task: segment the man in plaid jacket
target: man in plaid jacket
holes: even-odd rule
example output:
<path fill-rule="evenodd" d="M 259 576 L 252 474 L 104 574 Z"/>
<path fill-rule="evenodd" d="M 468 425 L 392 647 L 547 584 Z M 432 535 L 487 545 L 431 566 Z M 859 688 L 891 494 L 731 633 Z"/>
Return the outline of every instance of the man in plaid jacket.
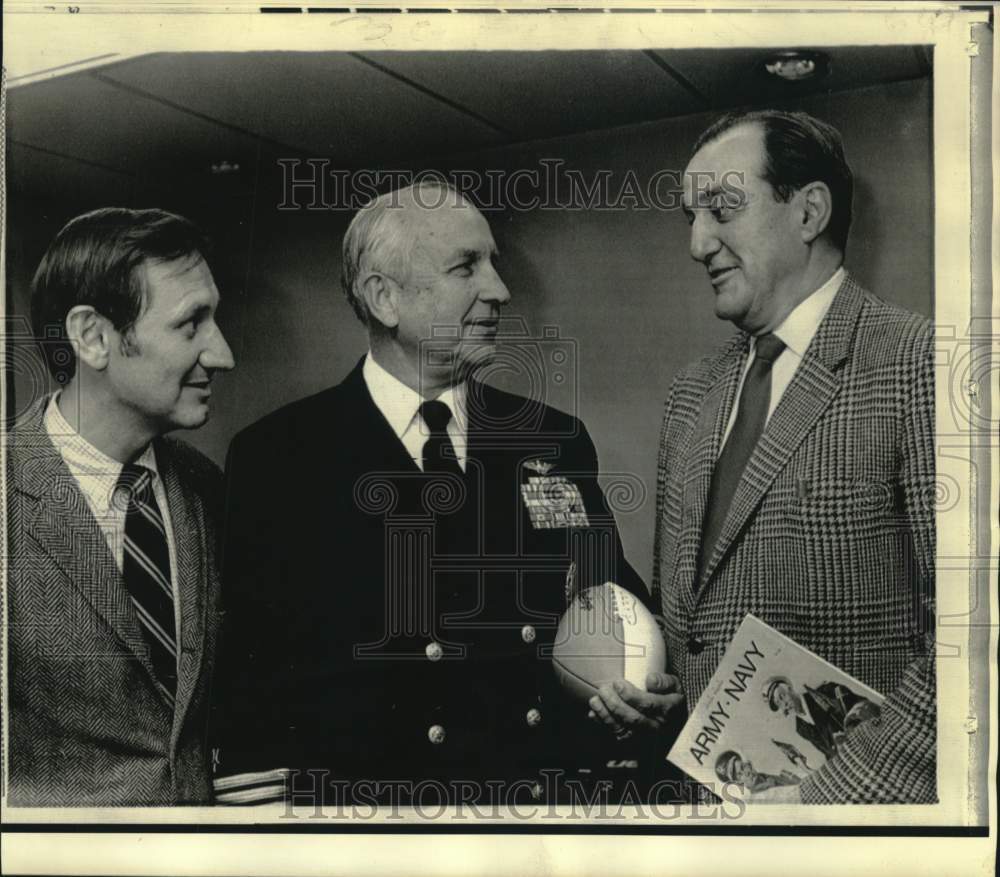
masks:
<path fill-rule="evenodd" d="M 799 786 L 771 790 L 764 797 L 809 803 L 936 802 L 935 683 L 931 630 L 934 584 L 933 339 L 930 321 L 888 304 L 865 290 L 841 267 L 851 218 L 852 179 L 836 129 L 803 113 L 758 111 L 729 114 L 712 125 L 697 142 L 686 174 L 685 211 L 691 226 L 691 255 L 708 269 L 717 314 L 741 330 L 717 351 L 679 373 L 668 393 L 659 451 L 653 586 L 661 595 L 671 673 L 651 676 L 643 693 L 623 682 L 602 688 L 591 704 L 596 719 L 616 728 L 661 730 L 682 696 L 692 710 L 743 618 L 750 612 L 888 697 L 880 715 L 850 731 L 836 756 Z"/>

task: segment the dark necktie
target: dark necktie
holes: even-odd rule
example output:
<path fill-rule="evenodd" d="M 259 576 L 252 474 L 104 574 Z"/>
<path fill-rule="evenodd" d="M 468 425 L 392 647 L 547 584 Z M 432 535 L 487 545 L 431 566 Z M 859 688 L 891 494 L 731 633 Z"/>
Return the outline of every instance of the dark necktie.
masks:
<path fill-rule="evenodd" d="M 771 371 L 773 363 L 785 348 L 785 344 L 775 335 L 768 333 L 757 338 L 754 361 L 747 373 L 739 400 L 736 419 L 714 469 L 706 514 L 698 566 L 698 582 L 720 536 L 740 479 L 766 423 L 771 393 Z"/>
<path fill-rule="evenodd" d="M 169 555 L 164 522 L 153 492 L 151 470 L 138 465 L 128 464 L 123 467 L 116 489 L 123 491 L 127 503 L 124 535 L 123 578 L 145 635 L 158 684 L 172 702 L 175 696 L 177 679 L 177 649 L 173 591 L 171 584 Z"/>
<path fill-rule="evenodd" d="M 447 432 L 447 426 L 453 416 L 448 405 L 438 400 L 431 400 L 423 403 L 418 411 L 430 430 L 430 436 L 424 444 L 422 454 L 423 472 L 428 473 L 450 473 L 462 477 L 462 471 L 457 460 L 454 447 Z"/>

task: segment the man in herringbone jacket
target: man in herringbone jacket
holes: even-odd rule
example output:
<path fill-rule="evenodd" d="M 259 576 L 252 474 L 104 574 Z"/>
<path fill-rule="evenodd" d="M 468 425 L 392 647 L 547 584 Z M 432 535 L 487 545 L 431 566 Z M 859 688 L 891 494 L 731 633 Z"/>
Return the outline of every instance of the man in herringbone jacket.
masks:
<path fill-rule="evenodd" d="M 732 321 L 740 331 L 713 353 L 679 373 L 668 393 L 659 450 L 653 587 L 660 593 L 671 669 L 692 710 L 744 616 L 752 614 L 887 696 L 880 719 L 865 721 L 849 733 L 836 756 L 800 785 L 767 793 L 772 799 L 807 802 L 935 802 L 935 674 L 930 640 L 934 581 L 932 330 L 928 320 L 886 303 L 861 287 L 841 266 L 851 217 L 852 178 L 836 130 L 802 113 L 762 111 L 725 116 L 701 135 L 688 168 L 684 207 L 691 226 L 691 254 L 707 268 L 718 317 Z M 600 721 L 639 728 L 662 726 L 668 705 L 658 693 L 603 690 L 593 705 Z"/>
<path fill-rule="evenodd" d="M 215 546 L 222 496 L 221 472 L 196 450 L 163 434 L 178 428 L 197 428 L 207 420 L 212 374 L 233 365 L 231 353 L 213 318 L 219 296 L 203 257 L 204 241 L 189 221 L 163 211 L 108 208 L 76 218 L 57 235 L 36 273 L 32 293 L 33 321 L 49 366 L 61 390 L 30 403 L 7 439 L 7 576 L 9 699 L 9 768 L 4 791 L 13 806 L 111 806 L 209 803 L 211 796 L 206 740 L 208 690 L 218 624 L 220 591 Z"/>

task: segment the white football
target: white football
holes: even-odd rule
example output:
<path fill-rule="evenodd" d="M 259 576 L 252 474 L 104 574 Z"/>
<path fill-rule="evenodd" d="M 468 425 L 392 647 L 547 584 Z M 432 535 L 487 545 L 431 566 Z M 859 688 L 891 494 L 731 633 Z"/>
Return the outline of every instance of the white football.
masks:
<path fill-rule="evenodd" d="M 664 640 L 655 619 L 639 599 L 625 589 L 611 582 L 578 593 L 560 621 L 552 651 L 552 664 L 560 683 L 574 695 L 585 700 L 592 696 L 600 685 L 623 678 L 644 691 L 646 675 L 651 672 L 663 672 L 666 664 L 666 652 Z"/>

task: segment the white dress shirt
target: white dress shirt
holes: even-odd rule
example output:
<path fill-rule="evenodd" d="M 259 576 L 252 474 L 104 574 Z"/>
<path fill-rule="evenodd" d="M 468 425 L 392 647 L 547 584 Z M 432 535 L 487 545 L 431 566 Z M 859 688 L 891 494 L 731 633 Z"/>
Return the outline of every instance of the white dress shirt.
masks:
<path fill-rule="evenodd" d="M 785 348 L 773 363 L 771 371 L 771 389 L 767 420 L 772 415 L 793 378 L 807 349 L 829 309 L 845 275 L 844 267 L 840 267 L 823 285 L 800 303 L 772 333 L 785 343 Z M 755 358 L 757 338 L 753 338 L 735 398 L 739 400 L 745 378 Z M 736 420 L 738 405 L 734 405 L 720 447 L 724 447 Z"/>
<path fill-rule="evenodd" d="M 426 400 L 415 391 L 401 382 L 376 362 L 370 350 L 363 363 L 362 372 L 365 382 L 375 404 L 418 467 L 422 470 L 423 447 L 432 432 L 419 413 L 419 407 Z M 467 455 L 466 385 L 461 383 L 444 391 L 436 400 L 447 405 L 453 416 L 447 426 L 447 432 L 453 445 L 460 468 L 465 472 Z"/>
<path fill-rule="evenodd" d="M 60 393 L 55 393 L 50 400 L 44 416 L 44 426 L 49 437 L 81 490 L 94 517 L 105 538 L 119 571 L 123 571 L 124 555 L 124 538 L 126 511 L 111 500 L 124 464 L 106 455 L 83 438 L 64 418 L 57 404 Z M 177 579 L 176 553 L 169 508 L 164 486 L 160 477 L 153 448 L 150 444 L 134 462 L 151 470 L 153 492 L 163 520 L 166 534 L 177 638 L 180 643 L 181 619 Z"/>

